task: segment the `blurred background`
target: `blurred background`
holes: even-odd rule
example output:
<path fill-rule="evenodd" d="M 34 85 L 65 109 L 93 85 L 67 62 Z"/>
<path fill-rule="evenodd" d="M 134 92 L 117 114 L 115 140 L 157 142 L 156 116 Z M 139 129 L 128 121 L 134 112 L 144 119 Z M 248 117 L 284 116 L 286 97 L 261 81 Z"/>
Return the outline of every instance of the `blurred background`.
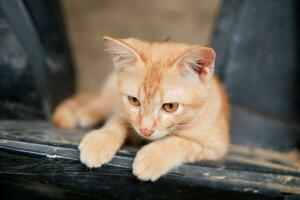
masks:
<path fill-rule="evenodd" d="M 77 87 L 80 92 L 94 91 L 98 89 L 104 79 L 112 69 L 112 63 L 109 55 L 103 52 L 104 46 L 101 37 L 104 35 L 110 35 L 123 38 L 130 37 L 135 37 L 142 40 L 153 41 L 162 41 L 168 38 L 173 41 L 186 42 L 192 44 L 198 44 L 209 45 L 221 4 L 221 0 L 204 0 L 200 1 L 192 0 L 187 1 L 175 0 L 156 0 L 150 1 L 128 0 L 121 1 L 115 0 L 106 1 L 96 0 L 89 0 L 88 2 L 80 0 L 66 0 L 61 1 L 68 33 L 74 57 L 77 74 Z"/>

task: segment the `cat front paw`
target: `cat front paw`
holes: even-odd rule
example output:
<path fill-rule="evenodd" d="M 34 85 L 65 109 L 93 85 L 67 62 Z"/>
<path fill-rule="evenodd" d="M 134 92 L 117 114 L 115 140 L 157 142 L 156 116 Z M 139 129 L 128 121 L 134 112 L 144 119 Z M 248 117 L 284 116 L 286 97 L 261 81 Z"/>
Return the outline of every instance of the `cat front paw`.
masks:
<path fill-rule="evenodd" d="M 159 178 L 164 175 L 171 169 L 175 167 L 172 162 L 169 162 L 169 161 L 164 155 L 163 151 L 161 151 L 150 144 L 150 145 L 146 146 L 139 151 L 136 156 L 133 163 L 133 174 L 137 176 L 140 180 L 147 181 L 151 180 L 150 181 L 154 182 L 155 181 Z"/>
<path fill-rule="evenodd" d="M 79 146 L 80 154 L 80 161 L 88 167 L 91 168 L 101 167 L 103 164 L 107 163 L 111 160 L 118 150 L 118 145 L 115 144 L 115 139 L 114 141 L 113 135 L 109 130 L 103 129 L 99 129 L 101 130 L 96 130 L 92 131 L 85 136 L 81 142 Z"/>

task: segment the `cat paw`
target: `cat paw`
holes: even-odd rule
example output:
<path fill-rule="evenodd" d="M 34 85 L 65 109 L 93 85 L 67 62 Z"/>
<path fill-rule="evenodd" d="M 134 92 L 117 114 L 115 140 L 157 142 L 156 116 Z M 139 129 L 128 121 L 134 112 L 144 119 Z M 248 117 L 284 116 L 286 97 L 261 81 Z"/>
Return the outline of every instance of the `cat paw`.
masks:
<path fill-rule="evenodd" d="M 113 144 L 115 143 L 114 138 L 113 138 L 111 133 L 107 130 L 94 130 L 89 133 L 84 137 L 79 146 L 80 154 L 80 161 L 88 167 L 91 168 L 101 167 L 103 164 L 107 163 L 112 160 L 113 157 L 116 153 L 118 149 L 117 145 Z"/>
<path fill-rule="evenodd" d="M 98 118 L 93 115 L 93 113 L 91 111 L 83 109 L 79 110 L 76 114 L 76 118 L 77 126 L 79 126 L 81 128 L 91 127 L 92 126 L 98 122 Z"/>
<path fill-rule="evenodd" d="M 54 113 L 52 120 L 54 124 L 61 128 L 68 129 L 73 129 L 78 127 L 83 128 L 89 127 L 97 123 L 98 119 L 89 110 L 81 109 L 76 110 L 76 108 L 72 108 L 68 106 L 64 105 L 60 105 L 62 106 L 58 106 Z"/>
<path fill-rule="evenodd" d="M 159 149 L 153 149 L 151 145 L 143 148 L 138 152 L 135 159 L 134 158 L 133 167 L 133 174 L 137 176 L 140 180 L 147 181 L 151 180 L 150 181 L 154 182 L 155 181 L 159 178 L 164 175 L 171 169 L 174 167 L 171 162 L 170 164 L 163 155 L 163 151 L 159 151 Z"/>
<path fill-rule="evenodd" d="M 71 109 L 63 105 L 61 105 L 56 108 L 52 117 L 52 120 L 55 125 L 61 128 L 67 129 L 71 129 L 76 128 L 76 121 L 77 121 L 74 113 Z"/>

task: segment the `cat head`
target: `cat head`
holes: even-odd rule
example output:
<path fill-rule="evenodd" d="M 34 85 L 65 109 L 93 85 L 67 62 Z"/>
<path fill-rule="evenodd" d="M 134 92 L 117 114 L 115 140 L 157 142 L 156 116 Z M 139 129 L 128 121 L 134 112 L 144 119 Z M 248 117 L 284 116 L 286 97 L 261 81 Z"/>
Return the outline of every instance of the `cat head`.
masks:
<path fill-rule="evenodd" d="M 160 138 L 171 134 L 175 134 L 180 130 L 188 128 L 188 122 L 200 114 L 210 91 L 210 84 L 214 69 L 215 53 L 213 49 L 206 47 L 196 45 L 190 46 L 183 43 L 173 43 L 169 42 L 153 43 L 144 42 L 133 38 L 125 39 L 117 39 L 108 37 L 103 38 L 108 50 L 112 56 L 117 75 L 119 88 L 123 101 L 124 109 L 132 125 L 138 134 L 145 138 L 152 140 Z"/>

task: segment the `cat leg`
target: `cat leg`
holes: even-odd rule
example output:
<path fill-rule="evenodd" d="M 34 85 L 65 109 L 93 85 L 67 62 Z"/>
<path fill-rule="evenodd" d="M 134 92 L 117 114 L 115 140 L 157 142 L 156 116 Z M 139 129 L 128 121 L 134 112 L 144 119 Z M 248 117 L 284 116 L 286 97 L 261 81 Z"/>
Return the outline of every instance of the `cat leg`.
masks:
<path fill-rule="evenodd" d="M 133 173 L 140 179 L 145 181 L 149 180 L 154 181 L 158 179 L 161 176 L 165 174 L 170 170 L 186 162 L 193 162 L 203 159 L 203 147 L 199 143 L 183 138 L 176 136 L 171 136 L 155 141 L 143 147 L 137 154 L 134 160 L 133 165 Z"/>
<path fill-rule="evenodd" d="M 119 116 L 114 116 L 106 122 L 106 123 L 102 128 L 92 131 L 86 135 L 81 142 L 79 146 L 80 154 L 80 159 L 82 163 L 91 168 L 95 167 L 99 167 L 104 164 L 110 161 L 117 152 L 120 149 L 126 138 L 127 134 L 128 125 L 125 119 Z"/>
<path fill-rule="evenodd" d="M 98 95 L 92 95 L 80 94 L 65 100 L 61 103 L 55 108 L 54 113 L 52 117 L 54 124 L 62 128 L 69 129 L 76 128 L 77 126 L 84 127 L 92 125 L 101 118 L 101 112 L 102 114 L 101 107 L 101 98 L 98 97 Z"/>
<path fill-rule="evenodd" d="M 56 108 L 53 115 L 52 120 L 56 125 L 62 128 L 69 129 L 80 127 L 88 127 L 94 125 L 109 115 L 112 111 L 115 106 L 118 105 L 118 93 L 116 85 L 116 79 L 114 74 L 109 76 L 102 89 L 99 93 L 92 95 L 84 95 L 80 94 L 65 100 L 60 104 Z"/>
<path fill-rule="evenodd" d="M 199 161 L 204 160 L 216 160 L 222 158 L 226 153 L 228 149 L 229 144 L 228 140 L 222 139 L 216 135 L 216 137 L 211 137 L 209 141 L 209 137 L 206 137 L 208 142 L 202 143 L 177 136 L 169 136 L 165 138 L 155 141 L 143 147 L 137 154 L 134 160 L 133 165 L 133 173 L 140 179 L 145 181 L 149 180 L 154 181 L 163 175 L 164 175 L 170 170 L 184 163 Z"/>
<path fill-rule="evenodd" d="M 106 91 L 95 95 L 78 95 L 70 98 L 64 101 L 55 109 L 54 114 L 52 120 L 56 125 L 62 128 L 69 129 L 80 127 L 84 128 L 85 127 L 89 127 L 94 125 L 103 119 L 111 113 L 113 108 L 117 104 L 113 99 L 113 91 Z"/>

